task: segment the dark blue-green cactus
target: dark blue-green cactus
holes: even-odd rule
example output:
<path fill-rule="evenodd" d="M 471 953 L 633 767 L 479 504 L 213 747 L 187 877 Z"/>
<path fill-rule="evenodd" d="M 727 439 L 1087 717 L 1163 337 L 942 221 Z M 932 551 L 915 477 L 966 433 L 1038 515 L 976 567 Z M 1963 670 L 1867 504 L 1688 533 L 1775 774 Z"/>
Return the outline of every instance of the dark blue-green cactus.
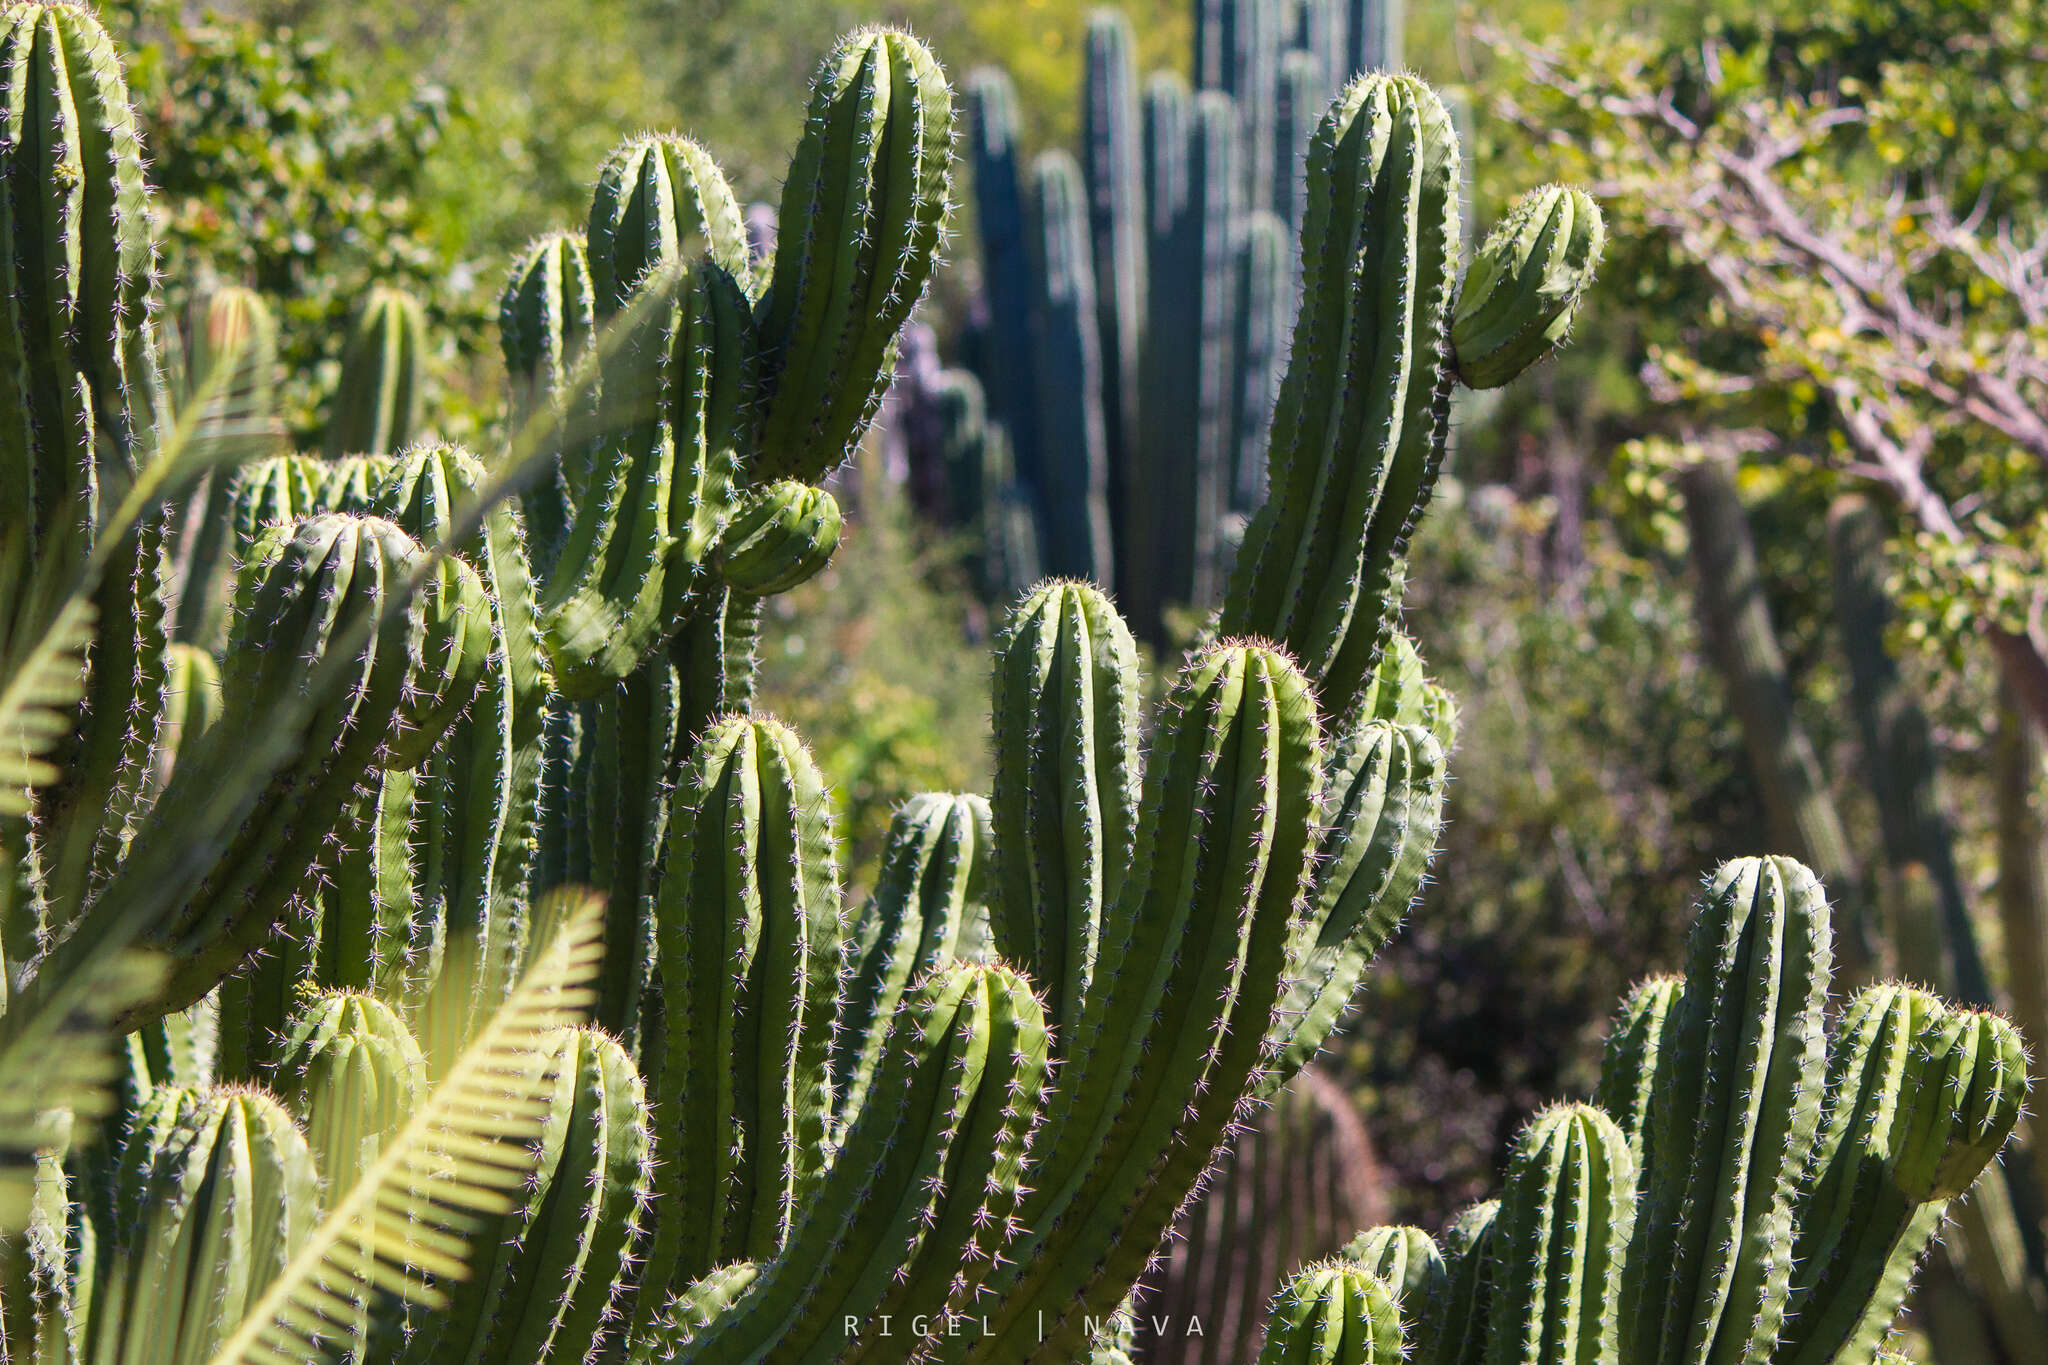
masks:
<path fill-rule="evenodd" d="M 400 288 L 375 285 L 356 314 L 342 354 L 340 379 L 329 404 L 324 447 L 330 458 L 356 454 L 390 454 L 410 443 L 419 433 L 423 414 L 427 337 L 424 309 L 418 299 Z"/>
<path fill-rule="evenodd" d="M 1089 242 L 1085 194 L 1080 167 L 1068 153 L 1056 150 L 1042 155 L 1033 165 L 1030 192 L 1033 216 L 1034 278 L 1038 288 L 1032 299 L 1031 330 L 1035 353 L 1043 495 L 1047 511 L 1042 534 L 1046 572 L 1113 584 L 1109 509 L 1109 463 L 1095 285 Z"/>

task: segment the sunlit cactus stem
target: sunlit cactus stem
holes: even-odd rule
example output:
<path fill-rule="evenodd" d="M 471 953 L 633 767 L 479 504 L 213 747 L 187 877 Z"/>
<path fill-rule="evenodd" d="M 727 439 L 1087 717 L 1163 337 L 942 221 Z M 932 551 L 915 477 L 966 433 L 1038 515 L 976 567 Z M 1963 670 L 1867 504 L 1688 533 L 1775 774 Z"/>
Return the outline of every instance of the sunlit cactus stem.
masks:
<path fill-rule="evenodd" d="M 1582 189 L 1551 185 L 1523 196 L 1489 235 L 1476 254 L 1463 285 L 1450 331 L 1459 379 L 1473 389 L 1492 389 L 1508 383 L 1552 352 L 1564 338 L 1605 247 L 1605 225 L 1596 203 Z"/>
<path fill-rule="evenodd" d="M 401 289 L 383 284 L 373 286 L 355 316 L 342 354 L 340 378 L 329 407 L 324 449 L 330 456 L 394 453 L 414 439 L 421 427 L 428 345 L 424 309 L 418 298 Z"/>
<path fill-rule="evenodd" d="M 761 313 L 766 404 L 755 476 L 816 482 L 843 462 L 873 419 L 893 368 L 894 340 L 921 297 L 935 265 L 949 203 L 953 113 L 951 92 L 932 53 L 906 32 L 877 28 L 852 33 L 827 56 L 813 90 L 805 128 L 784 185 L 779 216 L 779 246 Z"/>
<path fill-rule="evenodd" d="M 1388 1283 L 1362 1265 L 1341 1259 L 1306 1267 L 1283 1288 L 1275 1301 L 1267 1340 L 1257 1359 L 1259 1365 L 1400 1365 L 1407 1357 L 1399 1303 Z"/>

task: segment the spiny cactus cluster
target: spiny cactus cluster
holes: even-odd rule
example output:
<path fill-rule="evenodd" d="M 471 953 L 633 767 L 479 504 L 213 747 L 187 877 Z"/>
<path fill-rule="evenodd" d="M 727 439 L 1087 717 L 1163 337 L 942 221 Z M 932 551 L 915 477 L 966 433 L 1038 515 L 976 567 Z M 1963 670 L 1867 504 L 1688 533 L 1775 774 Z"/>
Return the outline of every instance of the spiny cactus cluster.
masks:
<path fill-rule="evenodd" d="M 1266 459 L 1269 483 L 1211 638 L 1182 665 L 1148 727 L 1132 635 L 1099 587 L 1055 579 L 1019 602 L 997 647 L 994 795 L 920 797 L 901 810 L 875 896 L 843 905 L 827 789 L 797 736 L 750 706 L 758 603 L 829 558 L 839 519 L 820 483 L 865 432 L 936 253 L 946 209 L 953 107 L 937 63 L 904 33 L 859 31 L 826 58 L 786 186 L 773 265 L 752 259 L 733 195 L 704 149 L 675 136 L 631 139 L 602 168 L 585 234 L 543 238 L 515 264 L 502 307 L 515 432 L 493 460 L 445 446 L 245 460 L 198 512 L 235 563 L 221 638 L 166 643 L 173 598 L 166 508 L 190 494 L 207 403 L 172 409 L 156 381 L 141 163 L 112 46 L 83 9 L 18 0 L 0 10 L 7 344 L 22 422 L 7 428 L 26 524 L 7 526 L 3 943 L 9 996 L 0 1021 L 0 1193 L 7 1195 L 0 1317 L 10 1352 L 111 1361 L 305 1360 L 1060 1361 L 1123 1349 L 1113 1323 L 1217 1149 L 1316 1052 L 1424 878 L 1440 814 L 1453 707 L 1393 630 L 1407 543 L 1440 461 L 1450 386 L 1492 353 L 1452 353 L 1458 293 L 1457 144 L 1442 104 L 1412 77 L 1362 76 L 1331 105 L 1308 151 L 1301 312 Z M 1547 249 L 1582 279 L 1592 255 L 1509 236 L 1482 300 L 1502 371 L 1535 359 L 1559 333 Z M 363 405 L 398 413 L 407 341 Z M 379 304 L 378 335 L 417 338 L 398 304 Z M 1936 1160 L 1925 1180 L 1947 1191 L 1968 1164 Z"/>
<path fill-rule="evenodd" d="M 1832 935 L 1823 889 L 1800 863 L 1775 857 L 1728 863 L 1710 879 L 1689 944 L 1686 975 L 1646 981 L 1624 1004 L 1611 1035 L 1595 1104 L 1562 1104 L 1538 1115 L 1515 1142 L 1502 1196 L 1458 1218 L 1441 1249 L 1419 1229 L 1378 1228 L 1361 1236 L 1337 1263 L 1312 1267 L 1283 1291 L 1262 1362 L 1415 1359 L 1435 1365 L 1532 1365 L 1744 1359 L 1788 1365 L 1877 1361 L 1919 1265 L 1955 1201 L 1996 1157 L 2022 1116 L 2027 1064 L 2016 1029 L 1998 1015 L 1953 1006 L 1921 988 L 1886 983 L 1859 990 L 1836 1020 L 1826 1018 Z"/>

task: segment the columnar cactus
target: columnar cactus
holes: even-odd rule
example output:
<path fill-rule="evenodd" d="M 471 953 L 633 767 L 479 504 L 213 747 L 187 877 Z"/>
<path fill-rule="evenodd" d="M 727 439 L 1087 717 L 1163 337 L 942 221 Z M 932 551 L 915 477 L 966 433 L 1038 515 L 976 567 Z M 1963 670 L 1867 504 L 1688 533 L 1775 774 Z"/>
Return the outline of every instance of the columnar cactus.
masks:
<path fill-rule="evenodd" d="M 1284 359 L 1284 326 L 1298 288 L 1292 247 L 1306 204 L 1303 156 L 1319 114 L 1352 73 L 1398 65 L 1400 8 L 1354 0 L 1196 0 L 1192 91 L 1178 75 L 1155 73 L 1140 89 L 1127 22 L 1113 10 L 1091 15 L 1084 50 L 1081 160 L 1089 218 L 1088 291 L 1095 300 L 1095 379 L 1075 380 L 1073 337 L 1065 327 L 1026 334 L 1024 301 L 1076 293 L 1071 255 L 1046 249 L 1037 261 L 1019 244 L 1040 234 L 1027 216 L 1015 155 L 1014 93 L 1000 71 L 979 71 L 970 79 L 976 154 L 972 159 L 987 319 L 971 331 L 967 361 L 988 385 L 990 416 L 1006 428 L 1049 571 L 1090 575 L 1119 591 L 1140 637 L 1163 647 L 1174 610 L 1217 602 L 1246 517 L 1260 502 L 1267 416 Z M 1069 466 L 1098 430 L 1106 453 L 1106 498 L 1114 564 L 1090 569 L 1073 551 L 1073 517 Z"/>
<path fill-rule="evenodd" d="M 418 435 L 422 419 L 427 340 L 424 310 L 418 299 L 400 288 L 375 285 L 356 314 L 342 355 L 340 381 L 330 401 L 324 445 L 330 458 L 356 454 L 389 454 L 402 448 Z"/>
<path fill-rule="evenodd" d="M 1823 1017 L 1829 978 L 1830 920 L 1820 884 L 1796 861 L 1738 859 L 1711 878 L 1690 942 L 1685 977 L 1651 979 L 1632 995 L 1616 1020 L 1601 1078 L 1600 1107 L 1568 1104 L 1541 1114 L 1517 1142 L 1502 1203 L 1473 1210 L 1451 1232 L 1444 1292 L 1404 1306 L 1425 1360 L 1540 1365 L 1561 1360 L 1660 1364 L 1725 1358 L 1803 1365 L 1876 1359 L 1949 1202 L 1966 1192 L 2017 1126 L 2027 1084 L 2018 1033 L 1997 1015 L 1956 1008 L 1917 988 L 1886 984 L 1859 992 L 1831 1034 Z"/>

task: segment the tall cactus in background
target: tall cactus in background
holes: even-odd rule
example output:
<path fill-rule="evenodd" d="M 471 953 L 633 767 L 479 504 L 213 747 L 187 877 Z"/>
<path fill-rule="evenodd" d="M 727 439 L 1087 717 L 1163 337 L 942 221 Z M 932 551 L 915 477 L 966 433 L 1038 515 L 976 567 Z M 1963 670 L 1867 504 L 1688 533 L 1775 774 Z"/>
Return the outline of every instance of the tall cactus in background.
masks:
<path fill-rule="evenodd" d="M 1088 575 L 1116 589 L 1141 638 L 1163 645 L 1174 609 L 1212 607 L 1261 490 L 1265 428 L 1284 358 L 1284 319 L 1293 309 L 1297 284 L 1291 243 L 1302 224 L 1304 155 L 1316 118 L 1350 73 L 1398 64 L 1400 6 L 1354 0 L 1195 0 L 1193 91 L 1176 76 L 1156 72 L 1139 88 L 1128 22 L 1113 9 L 1091 14 L 1084 46 L 1082 156 L 1089 215 L 1099 383 L 1084 389 L 1068 380 L 1074 343 L 1066 332 L 1025 327 L 1019 301 L 1074 289 L 1064 254 L 1024 252 L 1018 243 L 1034 232 L 1017 164 L 1015 94 L 999 70 L 971 76 L 972 164 L 987 315 L 969 330 L 967 363 L 988 387 L 990 417 L 1006 429 L 1049 571 Z M 1103 431 L 1113 567 L 1094 568 L 1070 553 L 1065 468 L 1078 432 Z M 1061 261 L 1061 281 L 1050 279 L 1046 262 Z"/>
<path fill-rule="evenodd" d="M 1109 587 L 1114 577 L 1110 548 L 1108 432 L 1103 398 L 1104 379 L 1098 332 L 1100 320 L 1089 248 L 1087 212 L 1080 168 L 1069 154 L 1046 152 L 1032 167 L 1036 294 L 1032 301 L 1031 327 L 1038 378 L 1044 499 L 1051 513 L 1043 531 L 1045 569 L 1052 573 L 1094 580 Z"/>

